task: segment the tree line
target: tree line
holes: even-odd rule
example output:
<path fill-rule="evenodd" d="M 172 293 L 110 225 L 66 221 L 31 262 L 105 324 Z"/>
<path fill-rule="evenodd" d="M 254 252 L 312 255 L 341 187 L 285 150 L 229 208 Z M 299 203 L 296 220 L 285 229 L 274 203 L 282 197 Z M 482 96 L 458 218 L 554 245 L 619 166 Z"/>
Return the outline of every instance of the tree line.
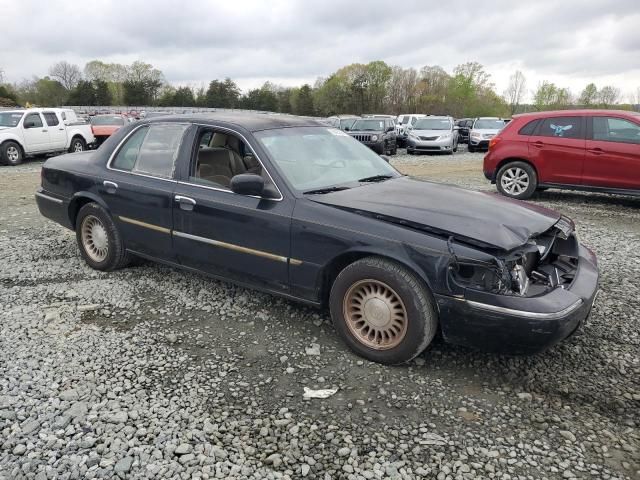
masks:
<path fill-rule="evenodd" d="M 640 86 L 627 105 L 621 105 L 622 97 L 620 89 L 610 85 L 599 87 L 590 82 L 578 96 L 568 89 L 544 80 L 529 92 L 524 74 L 518 70 L 511 76 L 506 90 L 499 94 L 483 66 L 475 61 L 458 65 L 449 73 L 439 66 L 425 66 L 420 69 L 391 66 L 382 61 L 349 64 L 326 77 L 318 78 L 313 85 L 306 84 L 299 87 L 285 87 L 269 82 L 243 93 L 231 78 L 216 79 L 198 87 L 188 86 L 174 86 L 167 82 L 162 71 L 140 60 L 126 65 L 95 60 L 87 63 L 84 68 L 62 61 L 52 65 L 47 76 L 10 84 L 4 83 L 0 69 L 0 106 L 25 105 L 53 106 L 70 105 L 95 106 L 122 105 L 132 106 L 236 108 L 297 114 L 327 116 L 337 114 L 387 113 L 391 114 L 410 113 L 448 114 L 456 117 L 493 116 L 507 116 L 524 111 L 558 109 L 578 107 L 629 108 L 640 103 Z M 529 104 L 523 101 L 529 97 L 533 100 Z"/>

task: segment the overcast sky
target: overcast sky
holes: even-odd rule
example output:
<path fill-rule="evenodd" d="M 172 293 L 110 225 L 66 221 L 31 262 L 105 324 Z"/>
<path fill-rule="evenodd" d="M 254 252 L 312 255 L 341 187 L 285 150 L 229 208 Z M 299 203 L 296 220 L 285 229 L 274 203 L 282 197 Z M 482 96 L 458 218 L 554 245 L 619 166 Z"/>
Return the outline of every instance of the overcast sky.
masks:
<path fill-rule="evenodd" d="M 354 2 L 343 0 L 314 0 L 214 1 L 196 0 L 58 1 L 0 0 L 0 68 L 10 82 L 46 74 L 50 65 L 63 59 L 81 66 L 93 59 L 122 63 L 143 60 L 162 70 L 169 82 L 197 86 L 215 78 L 232 77 L 244 90 L 261 85 L 266 80 L 285 85 L 309 84 L 349 63 L 383 60 L 389 64 L 419 68 L 425 65 L 440 65 L 448 71 L 461 62 L 479 61 L 491 75 L 499 94 L 505 89 L 510 74 L 518 68 L 526 74 L 528 91 L 545 79 L 578 93 L 589 82 L 619 86 L 625 99 L 640 86 L 640 0 L 491 0 L 480 2 L 465 0 L 397 0 Z"/>

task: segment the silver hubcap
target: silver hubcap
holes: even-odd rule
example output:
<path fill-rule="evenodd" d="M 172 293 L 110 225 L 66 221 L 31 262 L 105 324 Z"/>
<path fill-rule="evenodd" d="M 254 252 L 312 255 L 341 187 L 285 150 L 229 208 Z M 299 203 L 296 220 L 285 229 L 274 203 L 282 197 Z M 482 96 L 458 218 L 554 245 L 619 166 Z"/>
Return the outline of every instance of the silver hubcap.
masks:
<path fill-rule="evenodd" d="M 526 171 L 519 167 L 513 167 L 506 170 L 503 174 L 501 180 L 501 185 L 504 191 L 512 195 L 519 195 L 528 189 L 530 181 L 529 176 Z"/>
<path fill-rule="evenodd" d="M 9 161 L 14 162 L 19 160 L 19 155 L 20 155 L 19 151 L 16 147 L 12 146 L 9 146 L 6 151 L 6 155 L 7 155 Z"/>
<path fill-rule="evenodd" d="M 354 283 L 346 293 L 343 302 L 343 313 L 348 327 L 353 336 L 363 345 L 376 350 L 386 350 L 395 347 L 400 344 L 406 335 L 408 324 L 408 316 L 404 305 L 401 299 L 393 289 L 381 281 L 371 279 L 367 279 Z"/>
<path fill-rule="evenodd" d="M 81 142 L 77 141 L 74 144 L 73 151 L 75 152 L 79 152 L 83 151 L 83 146 Z"/>
<path fill-rule="evenodd" d="M 84 250 L 91 259 L 96 262 L 101 262 L 106 259 L 108 252 L 108 238 L 106 230 L 101 221 L 95 216 L 89 215 L 83 219 L 81 230 L 81 237 Z"/>

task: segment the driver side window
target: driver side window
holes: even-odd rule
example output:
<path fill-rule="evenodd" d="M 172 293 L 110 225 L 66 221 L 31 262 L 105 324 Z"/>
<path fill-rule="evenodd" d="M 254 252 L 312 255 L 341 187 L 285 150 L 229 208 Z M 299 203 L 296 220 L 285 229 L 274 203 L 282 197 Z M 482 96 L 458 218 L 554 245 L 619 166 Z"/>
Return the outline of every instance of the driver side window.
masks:
<path fill-rule="evenodd" d="M 25 128 L 39 128 L 43 127 L 42 119 L 38 113 L 29 113 L 25 118 L 23 125 L 25 125 Z M 26 126 L 30 124 L 32 125 L 28 126 Z"/>
<path fill-rule="evenodd" d="M 269 177 L 263 173 L 263 168 L 250 147 L 238 137 L 225 131 L 220 131 L 213 128 L 202 128 L 199 132 L 197 138 L 197 144 L 191 164 L 189 182 L 226 189 L 230 189 L 231 178 L 236 175 L 248 173 L 260 175 L 267 181 Z"/>

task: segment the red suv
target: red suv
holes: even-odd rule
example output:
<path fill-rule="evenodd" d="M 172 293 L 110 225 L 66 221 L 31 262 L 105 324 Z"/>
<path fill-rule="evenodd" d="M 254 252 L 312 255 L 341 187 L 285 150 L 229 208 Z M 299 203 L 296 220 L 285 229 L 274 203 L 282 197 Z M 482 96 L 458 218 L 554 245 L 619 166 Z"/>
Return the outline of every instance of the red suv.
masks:
<path fill-rule="evenodd" d="M 556 188 L 636 195 L 640 195 L 640 113 L 624 111 L 602 110 L 567 110 L 516 115 L 499 134 L 491 140 L 483 168 L 485 177 L 496 184 L 499 192 L 512 198 L 527 199 L 537 190 Z"/>

